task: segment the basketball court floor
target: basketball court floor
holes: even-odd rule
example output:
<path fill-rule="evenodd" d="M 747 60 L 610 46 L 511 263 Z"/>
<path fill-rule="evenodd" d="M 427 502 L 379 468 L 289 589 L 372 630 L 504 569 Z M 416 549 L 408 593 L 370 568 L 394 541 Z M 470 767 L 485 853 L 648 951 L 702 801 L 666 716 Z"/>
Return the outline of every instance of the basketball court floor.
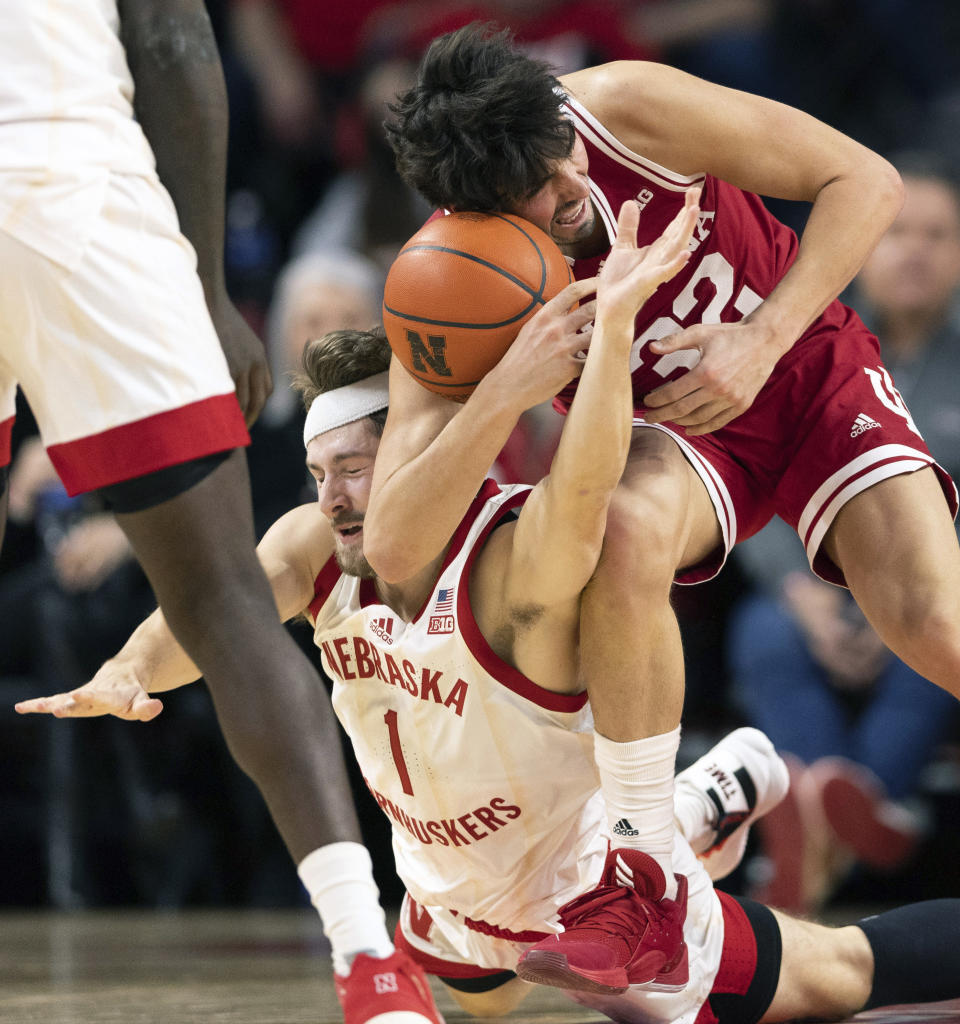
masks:
<path fill-rule="evenodd" d="M 0 915 L 0 1020 L 6 1024 L 287 1024 L 343 1024 L 333 987 L 327 948 L 314 912 L 296 910 L 279 912 L 244 911 L 171 913 L 110 911 L 59 913 L 8 913 Z M 569 1003 L 556 989 L 538 988 L 508 1019 L 515 1024 L 585 1024 L 607 1019 Z M 944 1003 L 869 1012 L 854 1019 L 871 1024 L 960 1024 L 960 1000 Z M 438 990 L 438 1006 L 450 1022 L 471 1020 Z"/>

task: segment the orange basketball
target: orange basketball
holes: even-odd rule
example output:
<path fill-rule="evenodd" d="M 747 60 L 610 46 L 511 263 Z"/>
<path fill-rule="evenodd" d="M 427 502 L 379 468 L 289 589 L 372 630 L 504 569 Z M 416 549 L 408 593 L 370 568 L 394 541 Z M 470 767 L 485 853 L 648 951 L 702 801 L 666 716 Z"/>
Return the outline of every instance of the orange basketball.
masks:
<path fill-rule="evenodd" d="M 500 214 L 456 213 L 430 221 L 404 246 L 391 267 L 384 288 L 383 323 L 393 353 L 413 377 L 427 389 L 456 401 L 465 401 L 483 376 L 498 362 L 529 318 L 573 279 L 568 264 L 555 243 L 542 230 L 517 216 Z"/>

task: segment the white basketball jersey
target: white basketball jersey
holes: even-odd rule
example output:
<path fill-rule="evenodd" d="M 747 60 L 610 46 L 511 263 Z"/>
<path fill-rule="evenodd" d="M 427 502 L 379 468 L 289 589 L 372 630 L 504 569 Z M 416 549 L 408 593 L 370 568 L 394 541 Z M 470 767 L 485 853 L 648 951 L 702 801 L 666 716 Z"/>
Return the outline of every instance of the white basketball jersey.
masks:
<path fill-rule="evenodd" d="M 87 222 L 98 214 L 109 172 L 154 175 L 153 154 L 133 113 L 133 82 L 118 35 L 119 19 L 115 0 L 0 0 L 0 228 L 62 263 L 71 260 L 84 239 Z"/>
<path fill-rule="evenodd" d="M 454 962 L 513 970 L 519 950 L 534 940 L 523 933 L 559 931 L 558 907 L 598 885 L 610 837 L 593 754 L 592 717 L 584 695 L 561 695 L 542 689 L 496 656 L 480 633 L 469 605 L 469 570 L 490 532 L 525 501 L 531 488 L 486 482 L 455 535 L 430 597 L 412 622 L 405 622 L 379 601 L 372 581 L 343 576 L 332 558 L 318 576 L 312 612 L 325 667 L 334 681 L 333 704 L 349 736 L 368 786 L 392 823 L 396 868 L 410 895 L 432 918 L 431 931 L 419 937 L 408 900 L 403 908 L 405 937 L 424 952 Z M 711 988 L 720 960 L 723 941 L 722 911 L 708 875 L 678 831 L 672 863 L 690 882 L 684 934 L 690 952 L 690 981 L 681 993 L 644 991 L 631 1011 L 634 1019 L 691 1024 Z"/>
<path fill-rule="evenodd" d="M 315 638 L 334 684 L 334 707 L 350 738 L 368 786 L 393 825 L 397 871 L 412 897 L 421 905 L 443 907 L 465 917 L 515 932 L 544 928 L 545 922 L 556 921 L 556 907 L 597 882 L 606 848 L 605 824 L 593 754 L 592 720 L 585 694 L 563 695 L 544 690 L 503 661 L 490 649 L 476 625 L 469 603 L 468 584 L 470 566 L 490 531 L 525 500 L 529 487 L 499 488 L 489 480 L 456 533 L 431 596 L 413 622 L 405 622 L 378 600 L 372 581 L 342 576 L 332 559 L 318 578 Z"/>

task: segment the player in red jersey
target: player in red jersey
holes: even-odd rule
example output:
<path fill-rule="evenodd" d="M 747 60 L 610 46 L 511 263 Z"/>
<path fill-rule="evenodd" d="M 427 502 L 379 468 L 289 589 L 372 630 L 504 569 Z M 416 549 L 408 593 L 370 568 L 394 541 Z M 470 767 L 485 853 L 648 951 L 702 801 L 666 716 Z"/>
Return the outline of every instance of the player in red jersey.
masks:
<path fill-rule="evenodd" d="M 470 27 L 436 40 L 421 64 L 417 85 L 398 100 L 390 133 L 402 175 L 439 208 L 505 210 L 522 215 L 550 233 L 574 263 L 577 278 L 589 278 L 610 249 L 620 202 L 633 197 L 641 208 L 639 242 L 653 240 L 693 187 L 700 186 L 700 213 L 689 264 L 646 303 L 636 320 L 632 367 L 637 419 L 630 459 L 608 515 L 603 557 L 583 599 L 581 660 L 596 715 L 598 760 L 613 833 L 669 866 L 671 782 L 683 696 L 683 657 L 669 592 L 674 581 L 696 582 L 716 573 L 730 547 L 777 513 L 798 529 L 816 571 L 851 590 L 884 642 L 917 671 L 956 694 L 960 691 L 960 556 L 951 520 L 957 491 L 932 459 L 882 364 L 876 340 L 836 297 L 900 209 L 902 183 L 887 161 L 798 110 L 706 83 L 666 66 L 625 61 L 556 78 L 512 48 L 507 37 Z M 577 377 L 576 323 L 566 313 L 573 287 L 527 326 L 508 355 L 461 408 L 434 398 L 395 366 L 391 378 L 391 413 L 379 455 L 365 538 L 366 556 L 382 578 L 402 580 L 428 561 L 461 515 L 520 410 L 546 398 L 560 377 Z M 754 193 L 813 203 L 801 241 L 771 216 Z M 576 381 L 558 399 L 565 406 Z"/>

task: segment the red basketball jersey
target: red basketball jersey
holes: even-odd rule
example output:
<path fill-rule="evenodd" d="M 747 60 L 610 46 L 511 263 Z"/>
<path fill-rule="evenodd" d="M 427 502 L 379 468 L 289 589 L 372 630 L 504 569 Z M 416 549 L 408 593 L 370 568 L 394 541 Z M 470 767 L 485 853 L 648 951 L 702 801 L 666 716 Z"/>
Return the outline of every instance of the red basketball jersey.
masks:
<path fill-rule="evenodd" d="M 641 397 L 696 364 L 697 352 L 690 350 L 659 356 L 650 351 L 648 343 L 698 323 L 734 323 L 757 307 L 770 293 L 794 261 L 799 244 L 794 232 L 774 218 L 759 198 L 709 174 L 686 176 L 665 168 L 629 150 L 577 101 L 570 98 L 564 106 L 588 152 L 591 196 L 611 240 L 615 237 L 617 217 L 623 202 L 633 199 L 640 205 L 638 245 L 653 243 L 683 206 L 686 189 L 701 184 L 700 214 L 691 244 L 692 258 L 673 278 L 660 286 L 638 314 L 632 359 L 634 390 L 639 409 Z M 810 332 L 860 319 L 850 310 L 835 300 L 811 327 Z M 578 279 L 595 276 L 606 253 L 576 262 L 573 270 Z M 575 381 L 558 397 L 568 403 L 576 389 Z"/>

